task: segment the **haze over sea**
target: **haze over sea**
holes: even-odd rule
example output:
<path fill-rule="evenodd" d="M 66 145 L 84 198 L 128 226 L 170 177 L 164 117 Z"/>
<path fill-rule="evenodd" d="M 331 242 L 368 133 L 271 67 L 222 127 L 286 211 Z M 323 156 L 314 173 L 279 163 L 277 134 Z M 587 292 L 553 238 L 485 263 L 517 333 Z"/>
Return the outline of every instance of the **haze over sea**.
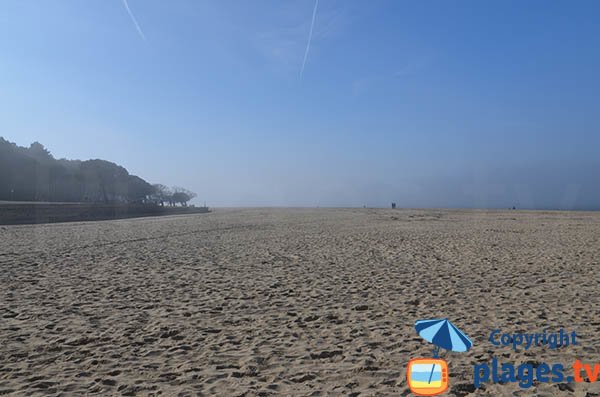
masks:
<path fill-rule="evenodd" d="M 115 0 L 32 2 L 4 0 L 0 20 L 0 87 L 0 135 L 22 146 L 41 141 L 56 157 L 108 159 L 151 182 L 166 181 L 189 188 L 212 206 L 388 206 L 393 200 L 401 207 L 444 207 L 600 209 L 600 186 L 597 182 L 600 115 L 597 94 L 600 90 L 600 44 L 599 3 L 595 1 L 428 2 L 308 0 L 286 2 Z"/>

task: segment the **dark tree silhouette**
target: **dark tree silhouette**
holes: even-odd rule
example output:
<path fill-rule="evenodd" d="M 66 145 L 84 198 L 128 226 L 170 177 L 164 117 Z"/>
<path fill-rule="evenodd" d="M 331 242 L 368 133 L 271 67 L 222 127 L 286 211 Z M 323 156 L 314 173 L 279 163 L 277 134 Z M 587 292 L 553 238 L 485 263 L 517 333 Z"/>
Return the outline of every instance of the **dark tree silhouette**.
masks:
<path fill-rule="evenodd" d="M 144 180 L 134 175 L 130 175 L 126 169 L 114 163 L 103 160 L 91 160 L 85 161 L 61 159 L 57 161 L 46 148 L 38 142 L 31 144 L 29 148 L 20 147 L 0 137 L 0 200 L 29 201 L 101 202 L 106 203 L 144 202 L 153 191 L 152 186 Z"/>
<path fill-rule="evenodd" d="M 19 201 L 80 202 L 105 203 L 152 203 L 163 206 L 166 201 L 172 206 L 178 204 L 184 206 L 197 195 L 185 189 L 176 187 L 171 190 L 167 186 L 160 184 L 151 185 L 140 177 L 131 174 L 124 168 L 114 163 L 98 159 L 83 161 L 77 160 L 55 159 L 49 151 L 39 142 L 32 143 L 29 148 L 21 147 L 0 137 L 0 200 Z"/>
<path fill-rule="evenodd" d="M 172 199 L 174 203 L 179 203 L 183 206 L 187 206 L 187 203 L 198 195 L 195 195 L 197 194 L 186 189 L 179 187 L 173 187 L 174 192 L 172 196 Z"/>
<path fill-rule="evenodd" d="M 155 203 L 164 206 L 164 203 L 167 202 L 172 203 L 172 198 L 173 192 L 166 186 L 162 184 L 153 184 L 153 191 L 150 196 L 150 200 Z"/>

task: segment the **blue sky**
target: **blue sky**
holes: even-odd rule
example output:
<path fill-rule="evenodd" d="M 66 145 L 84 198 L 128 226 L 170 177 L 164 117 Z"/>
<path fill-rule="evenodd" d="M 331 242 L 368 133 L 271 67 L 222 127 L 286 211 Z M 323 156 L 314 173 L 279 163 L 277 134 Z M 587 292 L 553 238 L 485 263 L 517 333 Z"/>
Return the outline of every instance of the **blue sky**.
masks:
<path fill-rule="evenodd" d="M 188 187 L 213 206 L 387 206 L 393 200 L 403 207 L 600 208 L 599 158 L 600 138 L 600 42 L 600 3 L 580 1 L 361 1 L 319 0 L 305 69 L 301 75 L 315 1 L 183 1 L 127 0 L 140 29 L 139 33 L 122 0 L 54 1 L 4 0 L 0 14 L 0 135 L 23 146 L 39 140 L 57 157 L 110 159 L 149 181 Z"/>

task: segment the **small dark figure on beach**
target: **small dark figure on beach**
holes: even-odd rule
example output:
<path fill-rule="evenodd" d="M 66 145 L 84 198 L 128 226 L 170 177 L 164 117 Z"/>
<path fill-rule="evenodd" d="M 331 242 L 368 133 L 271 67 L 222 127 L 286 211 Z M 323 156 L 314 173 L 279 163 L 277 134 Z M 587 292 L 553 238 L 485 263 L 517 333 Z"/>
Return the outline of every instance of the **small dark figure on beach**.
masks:
<path fill-rule="evenodd" d="M 396 209 L 396 203 L 392 202 L 391 205 L 392 209 Z"/>

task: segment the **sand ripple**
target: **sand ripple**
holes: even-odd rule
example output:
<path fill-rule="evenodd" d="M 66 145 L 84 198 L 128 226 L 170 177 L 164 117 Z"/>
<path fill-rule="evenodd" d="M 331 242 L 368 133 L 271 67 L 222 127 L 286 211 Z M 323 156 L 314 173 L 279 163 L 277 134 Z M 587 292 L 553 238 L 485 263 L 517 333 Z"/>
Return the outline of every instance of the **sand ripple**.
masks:
<path fill-rule="evenodd" d="M 595 384 L 542 384 L 523 392 L 515 385 L 489 385 L 475 392 L 472 383 L 472 364 L 499 355 L 503 360 L 521 362 L 529 360 L 568 363 L 575 358 L 600 362 L 599 280 L 600 214 L 498 211 L 311 210 L 258 209 L 252 210 L 220 210 L 204 215 L 34 226 L 7 226 L 0 229 L 0 394 L 29 395 L 61 394 L 266 396 L 271 395 L 408 395 L 403 369 L 410 358 L 430 355 L 430 348 L 412 330 L 415 319 L 447 316 L 471 335 L 476 344 L 469 354 L 448 356 L 452 395 L 596 395 L 600 390 Z M 563 327 L 579 332 L 581 345 L 558 351 L 539 350 L 518 354 L 508 349 L 495 349 L 485 340 L 493 327 L 524 332 Z"/>

